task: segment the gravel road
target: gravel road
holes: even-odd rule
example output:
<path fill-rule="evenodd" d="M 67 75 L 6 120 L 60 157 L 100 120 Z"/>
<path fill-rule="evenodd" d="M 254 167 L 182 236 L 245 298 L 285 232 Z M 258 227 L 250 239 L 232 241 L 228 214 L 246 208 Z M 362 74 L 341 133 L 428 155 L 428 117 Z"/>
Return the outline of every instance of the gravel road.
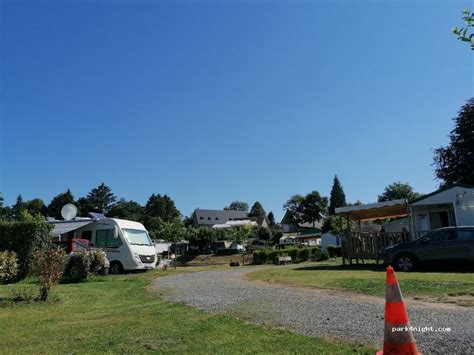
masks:
<path fill-rule="evenodd" d="M 237 269 L 214 270 L 157 278 L 152 285 L 152 291 L 162 295 L 166 300 L 181 303 L 213 313 L 223 313 L 258 324 L 281 326 L 304 335 L 342 339 L 374 346 L 382 349 L 384 322 L 384 300 L 379 298 L 358 296 L 316 289 L 289 287 L 245 280 L 245 274 L 263 267 L 242 267 Z M 408 303 L 407 307 L 411 325 L 417 327 L 450 327 L 452 332 L 413 332 L 419 351 L 425 354 L 474 354 L 474 310 L 470 308 L 434 306 Z"/>

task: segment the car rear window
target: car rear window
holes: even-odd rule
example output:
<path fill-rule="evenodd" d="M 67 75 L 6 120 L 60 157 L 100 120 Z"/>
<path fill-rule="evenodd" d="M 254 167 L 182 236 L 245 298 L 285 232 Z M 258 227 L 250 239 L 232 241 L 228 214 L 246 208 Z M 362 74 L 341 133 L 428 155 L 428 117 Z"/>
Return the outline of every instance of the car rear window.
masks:
<path fill-rule="evenodd" d="M 474 239 L 474 230 L 458 230 L 457 233 L 457 239 L 461 240 Z"/>

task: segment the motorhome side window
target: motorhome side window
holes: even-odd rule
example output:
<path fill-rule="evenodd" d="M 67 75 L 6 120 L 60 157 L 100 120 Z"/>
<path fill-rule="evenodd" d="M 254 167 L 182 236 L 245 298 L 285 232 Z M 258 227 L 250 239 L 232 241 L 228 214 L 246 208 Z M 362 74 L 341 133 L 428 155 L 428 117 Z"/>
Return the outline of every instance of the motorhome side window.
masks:
<path fill-rule="evenodd" d="M 114 247 L 121 246 L 122 244 L 120 237 L 114 238 L 114 229 L 106 229 L 102 230 L 97 230 L 96 233 L 96 243 L 95 245 L 99 247 Z"/>

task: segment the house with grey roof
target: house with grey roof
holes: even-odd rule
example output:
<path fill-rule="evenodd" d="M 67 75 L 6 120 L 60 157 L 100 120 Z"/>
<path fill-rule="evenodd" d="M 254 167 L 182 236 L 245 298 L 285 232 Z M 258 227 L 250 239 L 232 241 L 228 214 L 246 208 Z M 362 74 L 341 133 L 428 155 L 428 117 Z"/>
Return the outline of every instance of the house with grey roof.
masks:
<path fill-rule="evenodd" d="M 208 227 L 212 228 L 215 224 L 224 224 L 229 221 L 241 220 L 248 219 L 248 213 L 243 211 L 225 210 L 198 209 L 197 209 L 193 212 L 193 227 L 197 228 L 202 227 Z"/>
<path fill-rule="evenodd" d="M 223 225 L 230 221 L 241 221 L 246 220 L 252 222 L 251 224 L 257 227 L 268 227 L 267 221 L 265 217 L 257 217 L 249 216 L 249 213 L 244 211 L 224 210 L 198 209 L 194 210 L 193 217 L 193 227 L 197 228 L 202 227 L 209 227 L 211 228 L 215 225 Z"/>

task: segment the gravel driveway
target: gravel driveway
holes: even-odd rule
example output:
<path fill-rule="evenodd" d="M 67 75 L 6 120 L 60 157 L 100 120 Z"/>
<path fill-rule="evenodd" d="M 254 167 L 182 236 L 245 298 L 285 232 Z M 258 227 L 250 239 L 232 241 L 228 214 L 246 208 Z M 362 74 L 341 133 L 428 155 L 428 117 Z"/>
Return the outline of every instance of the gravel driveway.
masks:
<path fill-rule="evenodd" d="M 215 270 L 175 275 L 156 279 L 152 285 L 152 291 L 161 294 L 166 300 L 181 303 L 213 313 L 224 313 L 240 319 L 244 319 L 254 323 L 281 326 L 307 336 L 319 336 L 347 340 L 382 348 L 384 323 L 384 299 L 372 297 L 362 297 L 315 289 L 289 287 L 245 280 L 245 274 L 263 267 L 243 267 L 234 269 Z M 426 354 L 474 354 L 474 312 L 472 308 L 429 306 L 409 303 L 407 307 L 412 326 L 429 327 L 450 327 L 452 332 L 414 332 L 419 352 Z"/>

